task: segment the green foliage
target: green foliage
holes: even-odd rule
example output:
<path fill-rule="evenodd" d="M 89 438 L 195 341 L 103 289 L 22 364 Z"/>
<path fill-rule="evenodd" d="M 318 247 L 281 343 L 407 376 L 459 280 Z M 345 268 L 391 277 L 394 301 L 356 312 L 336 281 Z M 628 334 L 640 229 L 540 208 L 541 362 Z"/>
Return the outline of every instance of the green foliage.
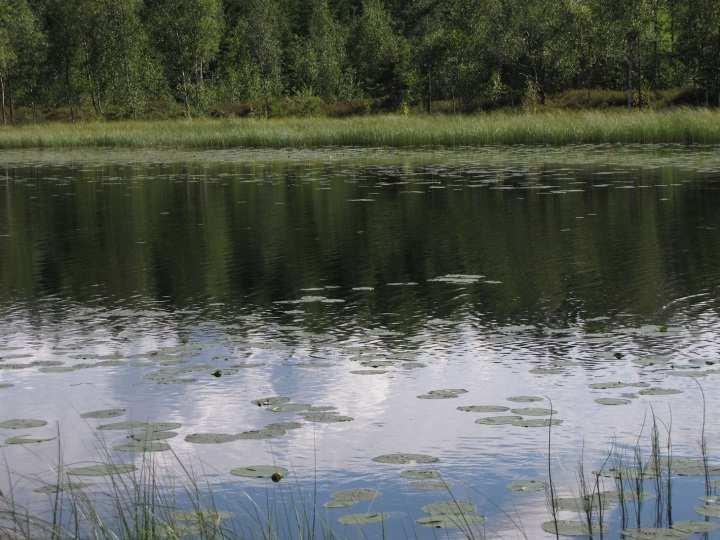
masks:
<path fill-rule="evenodd" d="M 395 110 L 466 111 L 524 105 L 532 111 L 565 101 L 554 97 L 568 92 L 607 91 L 614 95 L 599 106 L 650 107 L 674 103 L 657 97 L 659 92 L 683 88 L 681 104 L 720 105 L 720 0 L 428 0 L 0 0 L 0 89 L 5 97 L 4 117 L 7 121 L 32 109 L 32 117 L 52 116 L 117 118 L 161 114 L 161 103 L 172 117 L 180 106 L 187 116 L 250 107 L 250 114 L 265 116 L 284 114 L 322 114 L 331 109 L 327 104 L 368 98 L 384 110 Z M 306 105 L 317 99 L 323 100 L 323 107 Z"/>

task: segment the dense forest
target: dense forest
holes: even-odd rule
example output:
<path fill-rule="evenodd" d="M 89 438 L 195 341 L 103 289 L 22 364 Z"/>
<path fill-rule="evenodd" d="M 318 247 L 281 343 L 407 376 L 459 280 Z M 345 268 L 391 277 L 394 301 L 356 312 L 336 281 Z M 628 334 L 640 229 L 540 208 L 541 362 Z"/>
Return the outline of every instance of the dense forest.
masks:
<path fill-rule="evenodd" d="M 314 113 L 331 103 L 334 114 L 415 108 L 462 111 L 544 103 L 556 95 L 595 95 L 606 104 L 642 108 L 663 91 L 700 105 L 720 105 L 720 0 L 0 0 L 0 85 L 3 123 L 43 118 L 61 113 L 71 120 L 86 115 L 108 118 L 207 114 L 222 115 L 268 115 Z"/>

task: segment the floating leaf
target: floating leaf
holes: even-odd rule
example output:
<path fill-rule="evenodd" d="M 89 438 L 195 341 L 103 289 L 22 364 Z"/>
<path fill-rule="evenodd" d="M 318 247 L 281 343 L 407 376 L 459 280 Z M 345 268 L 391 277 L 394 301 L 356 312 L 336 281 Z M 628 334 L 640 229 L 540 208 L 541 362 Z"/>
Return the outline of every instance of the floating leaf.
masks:
<path fill-rule="evenodd" d="M 686 539 L 689 533 L 684 532 L 676 529 L 662 528 L 641 528 L 639 529 L 624 529 L 622 532 L 622 537 L 627 540 L 682 540 Z"/>
<path fill-rule="evenodd" d="M 303 418 L 309 422 L 318 423 L 336 423 L 349 422 L 354 420 L 353 417 L 341 415 L 333 412 L 308 412 L 300 414 Z"/>
<path fill-rule="evenodd" d="M 178 432 L 166 431 L 147 431 L 145 432 L 138 432 L 130 434 L 128 437 L 136 441 L 157 441 L 168 440 L 174 438 L 178 436 Z"/>
<path fill-rule="evenodd" d="M 555 521 L 549 521 L 542 524 L 542 529 L 546 532 L 553 535 L 568 536 L 589 536 L 591 532 L 600 534 L 600 525 L 594 524 L 591 531 L 590 531 L 587 523 L 583 522 L 562 520 L 558 520 L 556 524 Z"/>
<path fill-rule="evenodd" d="M 413 490 L 420 491 L 449 491 L 449 486 L 445 481 L 439 480 L 423 480 L 419 481 L 413 481 L 408 483 L 408 487 Z"/>
<path fill-rule="evenodd" d="M 250 466 L 232 469 L 230 473 L 235 476 L 262 479 L 272 479 L 279 475 L 281 479 L 288 475 L 288 470 L 282 467 L 263 465 L 252 465 Z"/>
<path fill-rule="evenodd" d="M 600 405 L 611 406 L 615 406 L 626 405 L 631 403 L 631 399 L 619 398 L 599 398 L 594 401 Z"/>
<path fill-rule="evenodd" d="M 181 428 L 183 424 L 168 422 L 151 422 L 129 421 L 127 422 L 120 422 L 102 425 L 97 428 L 99 430 L 134 431 L 138 430 L 151 431 L 172 431 Z"/>
<path fill-rule="evenodd" d="M 390 515 L 386 513 L 360 513 L 358 514 L 351 514 L 340 517 L 338 520 L 342 525 L 355 525 L 359 526 L 382 522 L 390 518 Z"/>
<path fill-rule="evenodd" d="M 126 452 L 136 452 L 140 453 L 147 452 L 158 452 L 167 451 L 171 449 L 170 445 L 166 442 L 154 440 L 133 440 L 129 442 L 114 446 L 112 450 Z"/>
<path fill-rule="evenodd" d="M 367 370 L 355 370 L 350 372 L 351 374 L 358 375 L 370 376 L 373 375 L 383 375 L 388 373 L 387 371 L 383 370 L 376 370 L 371 369 Z"/>
<path fill-rule="evenodd" d="M 434 514 L 419 519 L 415 522 L 421 526 L 439 529 L 466 529 L 469 527 L 483 525 L 486 521 L 484 517 L 474 514 L 449 514 L 445 515 Z"/>
<path fill-rule="evenodd" d="M 92 411 L 81 414 L 81 418 L 88 419 L 105 419 L 118 417 L 124 415 L 127 409 L 119 408 L 111 409 Z"/>
<path fill-rule="evenodd" d="M 353 506 L 361 502 L 371 501 L 380 496 L 380 492 L 373 489 L 361 488 L 356 489 L 340 491 L 332 493 L 332 497 L 330 501 L 324 505 L 327 508 L 341 508 Z"/>
<path fill-rule="evenodd" d="M 38 444 L 55 440 L 55 437 L 47 438 L 41 438 L 35 437 L 28 435 L 23 435 L 19 436 L 11 437 L 5 440 L 5 444 L 10 445 L 15 445 Z"/>
<path fill-rule="evenodd" d="M 76 482 L 65 482 L 59 485 L 55 484 L 49 484 L 35 489 L 34 492 L 37 493 L 51 495 L 55 495 L 62 492 L 69 491 L 71 492 L 80 490 L 93 485 L 88 483 Z"/>
<path fill-rule="evenodd" d="M 7 389 L 13 387 L 14 385 L 10 383 L 0 383 L 0 390 Z"/>
<path fill-rule="evenodd" d="M 213 433 L 193 433 L 195 434 L 190 434 L 185 437 L 185 441 L 192 444 L 223 444 L 238 441 L 241 437 L 237 434 Z"/>
<path fill-rule="evenodd" d="M 439 459 L 433 456 L 421 454 L 395 453 L 397 454 L 389 454 L 378 456 L 372 459 L 375 462 L 385 464 L 400 464 L 404 465 L 411 464 L 422 464 L 435 463 L 440 461 Z"/>
<path fill-rule="evenodd" d="M 400 477 L 412 480 L 432 480 L 441 478 L 440 472 L 433 470 L 407 470 L 400 473 Z"/>
<path fill-rule="evenodd" d="M 278 396 L 274 396 L 270 397 L 266 397 L 254 400 L 252 403 L 258 406 L 263 407 L 273 407 L 285 404 L 291 402 L 290 398 L 286 397 Z"/>
<path fill-rule="evenodd" d="M 639 395 L 652 396 L 660 396 L 681 394 L 683 390 L 661 388 L 659 387 L 651 387 L 639 391 Z"/>
<path fill-rule="evenodd" d="M 688 520 L 686 521 L 673 522 L 673 529 L 686 534 L 701 534 L 708 533 L 718 528 L 718 524 L 714 522 Z"/>
<path fill-rule="evenodd" d="M 558 426 L 562 424 L 564 420 L 556 419 L 551 419 L 553 420 L 542 418 L 544 419 L 524 419 L 513 422 L 512 426 L 513 425 L 517 427 L 530 428 L 543 428 L 553 426 Z"/>
<path fill-rule="evenodd" d="M 540 402 L 545 401 L 545 398 L 537 396 L 515 396 L 507 398 L 508 401 L 521 403 L 525 403 Z"/>
<path fill-rule="evenodd" d="M 712 504 L 714 505 L 707 504 L 709 505 L 704 505 L 695 509 L 696 513 L 697 513 L 703 516 L 710 517 L 720 518 L 720 504 Z"/>
<path fill-rule="evenodd" d="M 271 406 L 268 410 L 274 413 L 294 413 L 306 411 L 312 406 L 308 404 L 291 403 L 289 402 L 284 404 L 279 405 Z"/>
<path fill-rule="evenodd" d="M 479 413 L 500 413 L 509 411 L 511 409 L 509 407 L 488 405 L 471 405 L 469 406 L 465 406 L 457 407 L 457 410 L 464 412 Z"/>
<path fill-rule="evenodd" d="M 481 425 L 497 426 L 506 425 L 513 425 L 517 422 L 522 420 L 522 416 L 511 416 L 498 416 L 488 417 L 482 418 L 475 420 L 475 423 Z"/>
<path fill-rule="evenodd" d="M 520 481 L 515 481 L 511 483 L 506 488 L 512 492 L 531 492 L 544 491 L 546 487 L 546 482 L 539 480 L 522 480 Z"/>
<path fill-rule="evenodd" d="M 557 411 L 545 408 L 520 408 L 516 409 L 512 409 L 510 412 L 515 415 L 526 416 L 549 416 L 552 414 L 557 414 Z"/>
<path fill-rule="evenodd" d="M 458 397 L 463 394 L 467 393 L 467 390 L 463 389 L 440 389 L 438 390 L 432 390 L 422 395 L 416 396 L 420 399 L 453 399 Z"/>
<path fill-rule="evenodd" d="M 425 513 L 435 515 L 448 515 L 469 514 L 473 514 L 476 512 L 476 508 L 474 504 L 470 502 L 460 501 L 456 501 L 442 501 L 436 502 L 423 506 L 421 510 Z"/>
<path fill-rule="evenodd" d="M 66 473 L 69 475 L 80 476 L 108 476 L 125 474 L 135 472 L 137 469 L 135 465 L 131 464 L 98 464 L 90 466 L 77 467 L 66 469 Z"/>
<path fill-rule="evenodd" d="M 0 422 L 0 429 L 30 429 L 42 427 L 46 426 L 47 422 L 43 420 L 31 419 L 13 419 Z"/>

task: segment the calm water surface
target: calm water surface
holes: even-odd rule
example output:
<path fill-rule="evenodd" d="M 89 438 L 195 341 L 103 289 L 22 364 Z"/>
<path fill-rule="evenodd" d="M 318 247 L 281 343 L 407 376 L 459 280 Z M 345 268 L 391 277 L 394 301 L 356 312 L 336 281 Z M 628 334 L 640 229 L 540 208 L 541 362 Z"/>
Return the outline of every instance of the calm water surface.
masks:
<path fill-rule="evenodd" d="M 559 493 L 575 494 L 578 462 L 583 454 L 587 472 L 600 467 L 611 445 L 633 445 L 644 422 L 643 446 L 649 441 L 647 419 L 651 407 L 666 424 L 671 419 L 675 455 L 697 458 L 703 407 L 695 375 L 707 394 L 709 448 L 720 456 L 718 368 L 720 341 L 720 150 L 713 148 L 648 147 L 644 148 L 578 147 L 402 152 L 359 150 L 296 152 L 136 152 L 0 153 L 0 386 L 0 420 L 24 418 L 47 420 L 45 428 L 0 431 L 0 442 L 11 436 L 54 437 L 59 426 L 66 464 L 98 460 L 98 447 L 127 443 L 127 432 L 97 430 L 98 425 L 125 420 L 179 422 L 178 436 L 168 441 L 175 453 L 212 487 L 219 507 L 238 512 L 245 493 L 259 501 L 315 492 L 321 509 L 332 491 L 363 487 L 383 492 L 374 502 L 319 512 L 342 537 L 380 537 L 380 526 L 344 527 L 336 519 L 351 512 L 390 512 L 385 531 L 390 537 L 456 535 L 412 526 L 425 504 L 450 498 L 445 492 L 421 490 L 399 475 L 408 468 L 439 470 L 459 500 L 472 500 L 485 517 L 488 537 L 545 538 L 539 524 L 548 519 L 545 493 L 511 493 L 505 486 L 516 480 L 547 478 L 547 429 L 475 424 L 475 420 L 503 413 L 460 412 L 462 406 L 549 407 L 548 403 L 515 403 L 506 399 L 520 394 L 550 398 L 562 424 L 553 429 L 552 466 Z M 41 480 L 52 481 L 58 445 L 8 445 L 0 450 L 15 475 L 17 497 L 41 513 L 48 500 L 32 491 Z M 296 412 L 274 412 L 251 401 L 268 396 L 288 397 L 294 403 L 331 406 L 352 422 L 309 422 Z M 304 425 L 273 438 L 212 445 L 185 441 L 193 433 L 239 433 L 290 420 Z M 692 510 L 704 489 L 702 482 L 681 479 L 674 500 L 677 519 L 698 519 Z M 291 471 L 281 484 L 230 476 L 231 468 L 274 463 Z M 428 454 L 440 461 L 416 467 L 373 462 L 372 457 L 397 452 Z M 644 387 L 593 388 L 589 385 L 620 381 L 680 390 L 674 395 L 641 395 Z M 107 420 L 81 419 L 84 411 L 125 408 L 123 416 Z M 417 399 L 439 388 L 467 390 L 451 399 Z M 155 454 L 171 475 L 179 469 L 169 452 Z M 111 451 L 117 462 L 140 462 L 142 455 Z M 599 405 L 597 398 L 624 398 L 627 405 Z"/>

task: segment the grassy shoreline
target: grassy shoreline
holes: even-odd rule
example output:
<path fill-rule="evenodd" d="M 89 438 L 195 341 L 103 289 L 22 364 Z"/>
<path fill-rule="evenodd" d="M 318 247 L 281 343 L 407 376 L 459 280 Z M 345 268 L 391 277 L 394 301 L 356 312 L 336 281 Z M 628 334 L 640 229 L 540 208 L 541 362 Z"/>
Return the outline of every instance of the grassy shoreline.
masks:
<path fill-rule="evenodd" d="M 462 146 L 530 144 L 556 145 L 618 143 L 641 143 L 720 144 L 720 110 L 700 109 L 674 109 L 665 111 L 628 112 L 622 111 L 546 111 L 535 113 L 499 112 L 468 116 L 413 116 L 387 115 L 355 117 L 342 119 L 316 118 L 193 120 L 100 122 L 68 124 L 42 124 L 0 128 L 0 149 L 104 147 L 212 149 L 241 147 L 256 148 L 310 148 L 342 146 L 407 148 L 429 146 L 457 147 Z"/>

